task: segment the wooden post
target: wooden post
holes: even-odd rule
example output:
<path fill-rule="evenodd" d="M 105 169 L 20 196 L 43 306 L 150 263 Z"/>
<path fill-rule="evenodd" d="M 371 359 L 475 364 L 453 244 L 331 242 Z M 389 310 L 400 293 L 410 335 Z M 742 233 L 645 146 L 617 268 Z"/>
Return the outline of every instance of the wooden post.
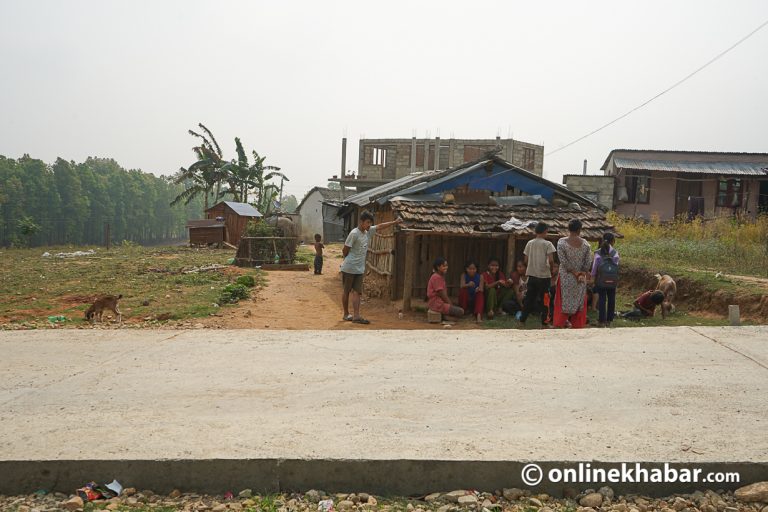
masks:
<path fill-rule="evenodd" d="M 515 243 L 516 239 L 515 235 L 511 234 L 507 236 L 507 253 L 508 257 L 507 274 L 508 278 L 512 272 L 516 270 L 516 264 Z"/>
<path fill-rule="evenodd" d="M 416 254 L 415 233 L 411 232 L 407 232 L 405 239 L 405 255 L 404 268 L 403 291 L 403 311 L 410 311 L 411 307 L 411 300 L 413 285 L 414 273 L 414 269 L 416 258 Z"/>

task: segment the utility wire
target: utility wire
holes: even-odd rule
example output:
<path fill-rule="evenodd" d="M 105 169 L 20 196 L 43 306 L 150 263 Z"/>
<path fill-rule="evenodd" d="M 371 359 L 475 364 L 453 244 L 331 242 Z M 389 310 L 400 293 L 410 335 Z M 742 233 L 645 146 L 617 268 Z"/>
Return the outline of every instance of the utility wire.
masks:
<path fill-rule="evenodd" d="M 594 130 L 572 141 L 565 145 L 545 154 L 546 157 L 569 147 L 604 129 L 610 126 L 650 103 L 683 83 L 725 55 L 762 29 L 768 24 L 767 20 L 728 48 L 720 53 L 700 67 L 666 89 L 657 94 L 646 101 L 618 117 Z"/>

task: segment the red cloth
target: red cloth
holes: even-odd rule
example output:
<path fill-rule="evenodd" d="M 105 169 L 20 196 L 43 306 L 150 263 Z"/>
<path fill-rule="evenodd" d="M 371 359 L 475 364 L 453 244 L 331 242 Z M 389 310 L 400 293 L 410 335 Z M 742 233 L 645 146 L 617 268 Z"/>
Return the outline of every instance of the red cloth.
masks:
<path fill-rule="evenodd" d="M 476 315 L 483 313 L 485 304 L 483 291 L 476 291 L 474 301 L 471 301 L 469 291 L 467 288 L 461 288 L 459 292 L 458 302 L 460 307 L 467 313 L 471 311 Z M 469 308 L 471 304 L 473 307 Z M 470 303 L 474 302 L 474 304 Z"/>
<path fill-rule="evenodd" d="M 654 290 L 650 290 L 645 292 L 636 300 L 637 304 L 643 308 L 651 311 L 649 316 L 653 316 L 655 311 L 656 305 L 651 299 L 651 296 L 654 292 Z M 645 311 L 642 312 L 645 314 Z"/>
<path fill-rule="evenodd" d="M 433 273 L 429 280 L 427 288 L 428 306 L 429 310 L 440 312 L 444 314 L 447 314 L 451 304 L 444 302 L 440 294 L 441 291 L 446 290 L 446 285 L 444 277 L 438 272 L 433 272 Z"/>
<path fill-rule="evenodd" d="M 587 295 L 584 296 L 584 303 L 581 309 L 577 312 L 571 315 L 564 314 L 562 311 L 562 305 L 560 281 L 558 280 L 556 289 L 554 311 L 554 319 L 553 326 L 562 328 L 566 326 L 566 322 L 570 320 L 572 328 L 582 328 L 586 326 L 587 312 Z"/>
<path fill-rule="evenodd" d="M 495 281 L 505 281 L 506 279 L 505 275 L 503 271 L 499 270 L 497 279 L 492 276 L 489 271 L 483 272 L 482 277 L 486 285 L 489 285 Z M 502 285 L 496 285 L 497 289 Z"/>

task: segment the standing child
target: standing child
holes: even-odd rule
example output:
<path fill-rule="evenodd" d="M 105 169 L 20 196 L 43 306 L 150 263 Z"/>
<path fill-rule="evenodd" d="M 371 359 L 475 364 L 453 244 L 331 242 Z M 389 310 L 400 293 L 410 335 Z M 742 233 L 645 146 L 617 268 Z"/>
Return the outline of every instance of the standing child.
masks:
<path fill-rule="evenodd" d="M 472 312 L 475 316 L 477 322 L 481 322 L 484 308 L 484 300 L 483 281 L 478 271 L 477 264 L 473 261 L 468 261 L 465 266 L 465 271 L 460 277 L 459 306 L 466 312 Z"/>
<path fill-rule="evenodd" d="M 322 274 L 323 262 L 323 253 L 324 245 L 321 241 L 322 238 L 320 234 L 315 234 L 314 237 L 315 242 L 314 247 L 316 254 L 314 260 L 314 274 L 318 275 Z"/>
<path fill-rule="evenodd" d="M 594 282 L 594 290 L 598 296 L 597 304 L 598 316 L 598 326 L 603 327 L 610 326 L 615 314 L 615 302 L 616 290 L 618 282 L 618 274 L 619 254 L 612 245 L 615 239 L 613 233 L 608 232 L 603 235 L 602 242 L 600 248 L 595 254 L 591 272 Z"/>
<path fill-rule="evenodd" d="M 445 278 L 448 268 L 448 263 L 445 258 L 437 257 L 433 264 L 433 273 L 430 278 L 427 286 L 428 308 L 433 311 L 446 315 L 460 317 L 464 315 L 464 310 L 459 307 L 453 306 L 451 301 L 447 293 L 447 288 Z"/>

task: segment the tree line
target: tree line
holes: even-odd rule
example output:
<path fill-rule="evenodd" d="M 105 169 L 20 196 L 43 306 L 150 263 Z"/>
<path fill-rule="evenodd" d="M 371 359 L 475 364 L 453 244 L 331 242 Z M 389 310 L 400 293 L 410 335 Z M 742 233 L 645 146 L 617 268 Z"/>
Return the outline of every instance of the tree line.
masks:
<path fill-rule="evenodd" d="M 59 158 L 52 165 L 26 155 L 17 159 L 0 156 L 0 246 L 32 246 L 62 244 L 88 245 L 105 243 L 105 224 L 109 225 L 111 242 L 129 241 L 141 244 L 149 244 L 186 237 L 186 219 L 200 218 L 203 210 L 203 198 L 193 198 L 185 205 L 171 205 L 175 198 L 184 191 L 185 186 L 174 182 L 174 178 L 160 177 L 138 170 L 125 170 L 113 159 L 91 157 L 80 163 Z"/>

